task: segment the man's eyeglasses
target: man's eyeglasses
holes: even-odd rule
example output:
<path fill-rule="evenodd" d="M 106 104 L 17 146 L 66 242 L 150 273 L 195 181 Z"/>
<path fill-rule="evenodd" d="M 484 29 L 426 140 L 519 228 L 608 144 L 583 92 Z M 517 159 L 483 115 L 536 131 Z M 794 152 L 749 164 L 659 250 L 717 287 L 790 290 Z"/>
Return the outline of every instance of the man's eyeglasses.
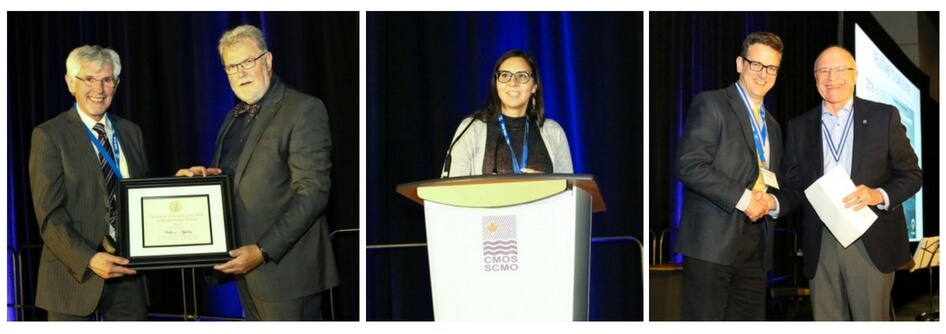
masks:
<path fill-rule="evenodd" d="M 515 73 L 508 71 L 500 71 L 495 73 L 496 79 L 501 83 L 506 83 L 515 78 L 515 81 L 520 84 L 526 84 L 531 81 L 532 76 L 531 72 L 520 71 Z"/>
<path fill-rule="evenodd" d="M 815 75 L 822 78 L 826 78 L 830 76 L 832 72 L 836 73 L 840 76 L 844 75 L 849 71 L 856 71 L 856 68 L 844 67 L 835 67 L 833 68 L 821 68 L 814 71 Z"/>
<path fill-rule="evenodd" d="M 244 70 L 248 70 L 252 68 L 256 65 L 257 60 L 265 55 L 270 52 L 265 52 L 262 54 L 254 58 L 245 60 L 241 63 L 230 65 L 225 66 L 225 70 L 227 74 L 236 74 L 238 71 L 238 67 L 242 66 Z"/>
<path fill-rule="evenodd" d="M 97 79 L 91 76 L 81 77 L 75 76 L 76 79 L 83 82 L 86 86 L 90 87 L 99 82 L 101 82 L 105 88 L 106 87 L 111 88 L 115 86 L 119 83 L 119 79 L 114 77 L 106 77 L 101 79 Z"/>
<path fill-rule="evenodd" d="M 778 66 L 770 65 L 765 65 L 760 62 L 750 60 L 746 57 L 742 57 L 745 61 L 749 63 L 749 68 L 755 72 L 759 72 L 765 69 L 767 74 L 774 76 L 777 75 L 780 69 Z"/>

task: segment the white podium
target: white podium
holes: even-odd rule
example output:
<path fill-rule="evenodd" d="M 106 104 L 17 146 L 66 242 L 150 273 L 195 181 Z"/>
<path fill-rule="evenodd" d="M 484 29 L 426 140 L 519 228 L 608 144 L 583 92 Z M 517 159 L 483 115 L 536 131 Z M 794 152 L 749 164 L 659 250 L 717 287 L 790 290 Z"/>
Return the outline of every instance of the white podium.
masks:
<path fill-rule="evenodd" d="M 550 320 L 588 320 L 588 304 L 591 214 L 606 209 L 592 175 L 570 174 L 523 175 L 475 176 L 421 181 L 398 186 L 398 192 L 425 206 L 427 240 L 434 313 L 435 320 L 541 321 Z"/>

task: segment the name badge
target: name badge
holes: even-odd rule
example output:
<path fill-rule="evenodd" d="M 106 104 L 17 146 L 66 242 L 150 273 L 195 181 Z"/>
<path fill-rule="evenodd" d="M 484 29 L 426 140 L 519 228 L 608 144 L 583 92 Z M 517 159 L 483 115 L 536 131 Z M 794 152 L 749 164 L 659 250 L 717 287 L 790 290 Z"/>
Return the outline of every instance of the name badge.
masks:
<path fill-rule="evenodd" d="M 771 187 L 775 189 L 779 189 L 779 187 L 776 175 L 772 172 L 766 168 L 762 167 L 760 167 L 764 183 L 766 186 Z"/>

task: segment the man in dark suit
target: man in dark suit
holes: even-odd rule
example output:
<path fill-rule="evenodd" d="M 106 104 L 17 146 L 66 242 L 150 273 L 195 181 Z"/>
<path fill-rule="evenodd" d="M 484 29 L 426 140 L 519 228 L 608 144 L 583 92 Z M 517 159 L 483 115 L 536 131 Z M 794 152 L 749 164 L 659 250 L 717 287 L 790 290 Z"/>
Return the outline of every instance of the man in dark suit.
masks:
<path fill-rule="evenodd" d="M 36 305 L 48 311 L 48 320 L 87 320 L 97 311 L 104 320 L 147 320 L 147 309 L 144 282 L 135 270 L 125 267 L 128 260 L 105 251 L 114 241 L 115 194 L 112 190 L 118 178 L 148 177 L 149 169 L 140 128 L 132 122 L 107 113 L 118 85 L 121 66 L 119 56 L 115 51 L 97 46 L 83 46 L 72 50 L 67 59 L 65 81 L 76 102 L 72 108 L 36 127 L 32 133 L 29 170 L 34 208 L 44 244 L 38 274 Z"/>
<path fill-rule="evenodd" d="M 922 184 L 922 172 L 895 107 L 853 97 L 857 73 L 854 57 L 846 50 L 835 46 L 823 51 L 815 62 L 814 73 L 817 88 L 824 103 L 789 121 L 783 172 L 786 190 L 776 195 L 784 213 L 803 205 L 803 247 L 805 275 L 809 278 L 814 320 L 891 320 L 891 294 L 895 270 L 911 261 L 905 218 L 901 204 L 919 190 Z M 857 186 L 856 190 L 843 199 L 845 206 L 857 210 L 868 208 L 879 217 L 862 237 L 846 248 L 837 241 L 805 198 L 803 191 L 833 168 L 843 168 Z"/>
<path fill-rule="evenodd" d="M 292 89 L 273 75 L 273 54 L 268 51 L 261 31 L 256 27 L 245 25 L 226 32 L 220 40 L 218 49 L 232 89 L 242 102 L 228 114 L 218 135 L 212 168 L 194 167 L 178 171 L 179 176 L 209 175 L 224 173 L 232 176 L 234 188 L 233 196 L 237 233 L 242 246 L 229 252 L 234 259 L 213 268 L 236 276 L 241 300 L 247 320 L 321 320 L 321 293 L 339 284 L 339 280 L 325 214 L 330 188 L 330 161 L 331 141 L 326 108 L 321 100 Z"/>
<path fill-rule="evenodd" d="M 742 45 L 742 52 L 734 61 L 740 78 L 726 89 L 704 92 L 696 96 L 688 111 L 676 155 L 677 177 L 685 187 L 683 207 L 675 250 L 684 256 L 684 301 L 682 316 L 684 320 L 765 320 L 766 269 L 770 267 L 774 222 L 770 211 L 774 209 L 773 197 L 766 192 L 778 185 L 774 173 L 778 172 L 782 153 L 780 126 L 763 105 L 764 96 L 775 84 L 783 48 L 780 38 L 772 33 L 756 32 L 747 36 Z"/>

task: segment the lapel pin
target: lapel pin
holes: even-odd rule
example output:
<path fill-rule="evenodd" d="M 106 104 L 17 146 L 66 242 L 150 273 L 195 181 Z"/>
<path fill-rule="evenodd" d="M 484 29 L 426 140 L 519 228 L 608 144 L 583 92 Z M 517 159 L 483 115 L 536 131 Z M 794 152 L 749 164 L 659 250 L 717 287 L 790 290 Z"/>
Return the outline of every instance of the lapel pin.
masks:
<path fill-rule="evenodd" d="M 867 120 L 865 118 L 863 121 L 863 124 L 867 124 Z"/>

